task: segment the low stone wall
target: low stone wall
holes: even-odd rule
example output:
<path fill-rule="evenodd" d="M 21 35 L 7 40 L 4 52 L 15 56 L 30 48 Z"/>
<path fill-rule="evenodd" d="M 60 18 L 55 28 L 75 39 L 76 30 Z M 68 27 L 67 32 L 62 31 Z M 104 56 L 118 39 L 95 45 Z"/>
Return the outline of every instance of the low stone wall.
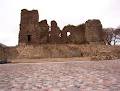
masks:
<path fill-rule="evenodd" d="M 4 49 L 0 44 L 0 59 L 4 59 L 5 57 L 5 53 Z"/>
<path fill-rule="evenodd" d="M 5 50 L 6 47 L 7 46 L 0 43 L 0 60 L 3 60 L 7 58 Z"/>
<path fill-rule="evenodd" d="M 6 48 L 7 52 L 7 58 L 10 59 L 24 59 L 24 58 L 28 59 L 32 59 L 47 58 L 63 58 L 80 57 L 90 57 L 94 59 L 92 60 L 97 60 L 112 59 L 116 59 L 120 58 L 120 46 L 115 46 L 99 45 L 95 45 L 91 44 L 93 45 L 88 44 L 90 45 L 85 44 L 87 45 L 83 45 L 67 44 L 47 44 L 45 45 L 46 44 L 38 46 L 34 45 L 28 45 L 24 46 L 12 47 Z"/>

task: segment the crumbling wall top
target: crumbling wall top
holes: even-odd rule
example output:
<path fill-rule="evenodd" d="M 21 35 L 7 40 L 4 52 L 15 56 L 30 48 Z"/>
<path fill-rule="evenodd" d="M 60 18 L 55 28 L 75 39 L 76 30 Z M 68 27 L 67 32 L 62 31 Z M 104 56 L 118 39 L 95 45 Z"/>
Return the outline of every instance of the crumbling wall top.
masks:
<path fill-rule="evenodd" d="M 32 10 L 30 11 L 26 9 L 22 9 L 21 12 L 21 23 L 19 24 L 26 24 L 33 23 L 37 23 L 39 21 L 39 17 L 38 10 Z"/>
<path fill-rule="evenodd" d="M 86 23 L 86 26 L 102 26 L 101 22 L 99 21 L 101 20 L 95 19 L 91 20 L 86 21 L 85 25 Z"/>
<path fill-rule="evenodd" d="M 47 23 L 47 20 L 46 19 L 41 21 L 40 20 L 39 25 L 41 27 L 49 27 Z"/>
<path fill-rule="evenodd" d="M 89 20 L 82 24 L 76 26 L 72 25 L 68 25 L 63 27 L 62 32 L 56 22 L 57 21 L 53 20 L 51 21 L 51 25 L 50 26 L 47 24 L 47 20 L 43 20 L 39 22 L 39 17 L 38 10 L 32 10 L 22 9 L 21 12 L 21 16 L 20 29 L 19 38 L 19 42 L 24 43 L 22 42 L 28 43 L 26 42 L 37 43 L 68 43 L 85 43 L 86 41 L 89 42 L 97 42 L 102 41 L 101 35 L 102 33 L 102 25 L 100 21 L 100 20 L 97 19 Z"/>
<path fill-rule="evenodd" d="M 57 22 L 54 20 L 52 20 L 51 23 L 51 27 L 56 27 L 57 26 Z"/>

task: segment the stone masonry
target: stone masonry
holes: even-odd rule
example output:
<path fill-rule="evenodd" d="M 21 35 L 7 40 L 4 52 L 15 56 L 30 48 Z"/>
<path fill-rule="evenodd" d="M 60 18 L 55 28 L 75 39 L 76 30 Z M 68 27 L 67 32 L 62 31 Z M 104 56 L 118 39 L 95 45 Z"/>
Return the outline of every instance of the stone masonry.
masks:
<path fill-rule="evenodd" d="M 38 24 L 39 14 L 38 16 L 38 11 L 36 10 L 29 11 L 25 9 L 24 8 L 21 12 L 21 19 L 20 26 L 19 39 L 19 43 L 39 43 L 38 39 L 39 41 L 39 37 L 36 35 L 38 34 L 37 27 L 36 27 Z"/>
<path fill-rule="evenodd" d="M 4 52 L 2 47 L 0 45 L 0 59 L 4 57 L 3 56 Z"/>
<path fill-rule="evenodd" d="M 22 10 L 21 11 L 21 19 L 20 24 L 19 41 L 19 45 L 24 44 L 38 44 L 36 45 L 43 44 L 63 44 L 67 43 L 82 44 L 94 42 L 98 43 L 98 44 L 103 41 L 103 39 L 101 35 L 103 31 L 102 30 L 102 25 L 100 21 L 100 20 L 95 19 L 86 21 L 85 24 L 81 24 L 76 26 L 72 25 L 69 25 L 65 26 L 61 31 L 60 28 L 58 26 L 56 21 L 55 20 L 51 21 L 51 25 L 50 26 L 47 24 L 47 20 L 43 20 L 39 22 L 39 17 L 38 10 L 35 10 L 29 11 L 25 9 L 24 9 Z"/>
<path fill-rule="evenodd" d="M 89 42 L 99 42 L 103 41 L 103 38 L 101 37 L 102 35 L 102 25 L 100 21 L 98 20 L 97 20 L 93 19 L 95 20 L 90 20 L 86 21 L 85 26 L 85 33 L 86 41 Z"/>
<path fill-rule="evenodd" d="M 52 22 L 51 20 L 51 31 L 48 32 L 50 32 L 49 41 L 51 43 L 60 43 L 61 41 L 61 31 L 57 24 L 57 22 L 53 20 Z"/>
<path fill-rule="evenodd" d="M 119 71 L 120 65 L 120 60 L 109 60 L 97 62 L 95 61 L 77 61 L 74 59 L 70 60 L 64 59 L 65 62 L 52 62 L 36 63 L 32 63 L 10 64 L 0 65 L 0 91 L 120 91 L 120 69 Z"/>
<path fill-rule="evenodd" d="M 2 44 L 0 44 L 0 60 L 5 58 L 5 48 L 3 47 L 6 47 Z"/>
<path fill-rule="evenodd" d="M 39 40 L 41 44 L 43 43 L 47 43 L 48 41 L 49 33 L 48 29 L 49 31 L 49 27 L 47 23 L 47 20 L 41 20 L 43 21 L 39 22 L 38 31 L 39 31 L 38 35 L 39 33 L 38 37 L 39 35 Z"/>
<path fill-rule="evenodd" d="M 20 25 L 19 40 L 19 44 L 34 44 L 47 43 L 48 36 L 48 32 L 49 26 L 48 28 L 47 20 L 41 20 L 43 21 L 39 22 L 38 23 L 39 19 L 38 11 L 36 10 L 29 11 L 25 9 L 24 8 L 21 12 L 21 20 Z"/>

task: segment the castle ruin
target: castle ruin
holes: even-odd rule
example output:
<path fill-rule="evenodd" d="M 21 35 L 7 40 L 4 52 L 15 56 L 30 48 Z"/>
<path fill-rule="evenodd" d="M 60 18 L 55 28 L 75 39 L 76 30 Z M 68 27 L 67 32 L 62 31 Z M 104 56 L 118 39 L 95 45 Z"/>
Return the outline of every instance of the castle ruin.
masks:
<path fill-rule="evenodd" d="M 24 9 L 22 10 L 21 11 L 21 19 L 20 24 L 19 41 L 19 45 L 24 44 L 38 44 L 36 45 L 43 44 L 63 44 L 67 43 L 82 44 L 89 43 L 87 44 L 94 42 L 98 43 L 102 43 L 103 41 L 102 35 L 101 37 L 103 31 L 102 30 L 102 25 L 100 21 L 101 20 L 92 19 L 94 20 L 89 20 L 84 23 L 77 26 L 71 25 L 69 25 L 65 26 L 61 31 L 56 21 L 54 20 L 51 21 L 51 25 L 50 26 L 47 24 L 47 20 L 43 20 L 39 22 L 39 14 L 37 10 L 27 11 L 29 10 Z M 69 32 L 69 36 L 68 34 Z"/>
<path fill-rule="evenodd" d="M 18 46 L 10 47 L 4 47 L 0 45 L 0 59 L 3 58 L 13 59 L 31 58 L 59 58 L 65 57 L 63 58 L 70 57 L 78 57 L 91 56 L 95 56 L 101 54 L 101 51 L 103 51 L 102 47 L 106 49 L 108 49 L 110 48 L 105 45 L 103 36 L 104 34 L 100 20 L 96 19 L 90 20 L 85 21 L 87 22 L 74 26 L 76 25 L 68 25 L 64 26 L 62 30 L 59 27 L 56 21 L 54 20 L 52 20 L 50 25 L 48 25 L 47 20 L 41 20 L 39 23 L 39 14 L 37 10 L 33 10 L 29 11 L 29 10 L 24 9 L 22 10 L 21 11 L 21 17 L 20 24 L 19 39 Z M 107 52 L 106 52 L 105 51 L 106 55 L 111 54 Z M 93 45 L 89 45 L 90 44 L 94 44 Z M 89 44 L 88 45 L 84 45 L 87 44 Z"/>

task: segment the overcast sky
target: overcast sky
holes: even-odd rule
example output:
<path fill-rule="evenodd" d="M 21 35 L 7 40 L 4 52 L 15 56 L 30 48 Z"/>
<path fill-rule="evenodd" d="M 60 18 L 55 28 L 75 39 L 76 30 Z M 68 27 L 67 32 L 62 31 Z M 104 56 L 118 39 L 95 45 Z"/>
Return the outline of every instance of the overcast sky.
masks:
<path fill-rule="evenodd" d="M 49 24 L 51 20 L 56 20 L 61 29 L 62 29 L 64 25 L 71 24 L 77 25 L 85 22 L 86 20 L 91 19 L 100 19 L 102 23 L 104 28 L 108 27 L 112 27 L 115 28 L 120 25 L 120 0 L 0 0 L 0 43 L 2 43 L 11 46 L 17 45 L 18 41 L 18 36 L 20 20 L 20 13 L 23 8 L 30 10 L 35 9 L 39 10 L 39 21 L 45 19 L 47 19 Z"/>

